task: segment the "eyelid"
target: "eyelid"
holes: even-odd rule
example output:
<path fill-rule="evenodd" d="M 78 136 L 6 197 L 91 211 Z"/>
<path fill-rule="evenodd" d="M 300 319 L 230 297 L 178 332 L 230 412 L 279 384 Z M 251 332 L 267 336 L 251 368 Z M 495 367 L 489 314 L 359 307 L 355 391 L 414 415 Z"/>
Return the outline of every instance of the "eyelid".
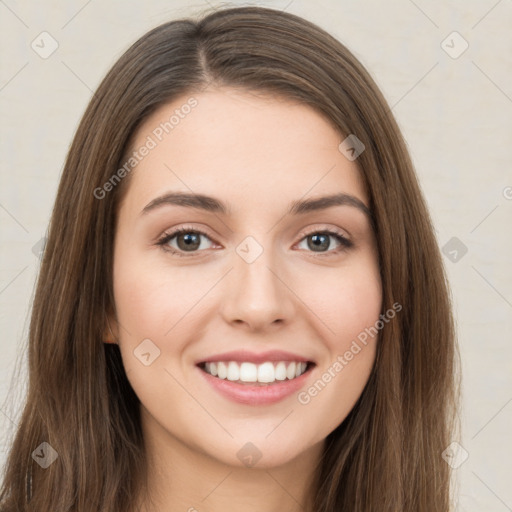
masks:
<path fill-rule="evenodd" d="M 158 237 L 156 241 L 156 245 L 161 246 L 163 250 L 176 254 L 180 256 L 191 256 L 199 254 L 206 251 L 193 251 L 188 254 L 184 251 L 181 251 L 171 247 L 167 246 L 167 243 L 178 235 L 185 232 L 193 232 L 205 236 L 215 244 L 217 244 L 214 238 L 209 234 L 207 230 L 189 225 L 181 225 L 175 228 L 171 228 Z"/>
<path fill-rule="evenodd" d="M 333 233 L 339 236 L 344 239 L 348 242 L 352 243 L 350 238 L 346 232 L 337 227 L 329 226 L 320 224 L 316 224 L 304 229 L 299 233 L 300 241 L 305 237 L 314 234 L 318 233 L 327 232 Z"/>
<path fill-rule="evenodd" d="M 354 244 L 348 236 L 339 228 L 314 225 L 300 231 L 298 235 L 299 239 L 294 245 L 295 246 L 311 235 L 325 233 L 329 236 L 334 236 L 336 235 L 342 239 L 341 247 L 324 252 L 315 253 L 314 251 L 305 251 L 319 257 L 335 255 L 344 249 L 350 249 Z M 168 247 L 167 243 L 176 236 L 184 232 L 193 232 L 205 236 L 215 244 L 219 245 L 211 235 L 204 229 L 185 224 L 165 231 L 162 235 L 158 237 L 156 244 L 163 247 L 163 249 L 179 256 L 187 256 L 192 257 L 201 253 L 205 252 L 204 250 L 187 252 Z"/>
<path fill-rule="evenodd" d="M 355 244 L 340 228 L 328 226 L 318 227 L 318 225 L 313 225 L 301 231 L 299 235 L 299 241 L 294 246 L 298 245 L 306 238 L 314 234 L 326 234 L 330 237 L 338 238 L 339 247 L 323 252 L 305 251 L 308 257 L 319 258 L 323 258 L 327 259 L 331 257 L 335 257 L 353 248 Z"/>

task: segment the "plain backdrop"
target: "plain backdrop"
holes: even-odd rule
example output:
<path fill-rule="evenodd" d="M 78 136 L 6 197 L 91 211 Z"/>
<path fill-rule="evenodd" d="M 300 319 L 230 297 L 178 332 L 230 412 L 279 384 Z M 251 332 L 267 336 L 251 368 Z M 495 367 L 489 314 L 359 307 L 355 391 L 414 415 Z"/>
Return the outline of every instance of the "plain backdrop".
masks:
<path fill-rule="evenodd" d="M 321 26 L 347 45 L 367 68 L 386 97 L 405 136 L 431 211 L 453 293 L 463 371 L 462 435 L 456 440 L 459 460 L 467 452 L 468 457 L 455 471 L 459 486 L 459 512 L 504 512 L 512 509 L 512 334 L 512 120 L 512 2 L 508 0 L 451 1 L 399 0 L 391 2 L 350 0 L 239 2 L 152 0 L 141 2 L 133 0 L 70 0 L 38 2 L 2 0 L 0 4 L 0 106 L 1 110 L 0 241 L 0 465 L 4 463 L 9 440 L 18 421 L 26 385 L 26 343 L 31 302 L 39 266 L 40 241 L 46 231 L 66 153 L 92 92 L 121 53 L 146 31 L 170 19 L 199 14 L 204 10 L 230 5 L 263 5 L 297 14 Z M 13 382 L 14 369 L 20 373 Z"/>

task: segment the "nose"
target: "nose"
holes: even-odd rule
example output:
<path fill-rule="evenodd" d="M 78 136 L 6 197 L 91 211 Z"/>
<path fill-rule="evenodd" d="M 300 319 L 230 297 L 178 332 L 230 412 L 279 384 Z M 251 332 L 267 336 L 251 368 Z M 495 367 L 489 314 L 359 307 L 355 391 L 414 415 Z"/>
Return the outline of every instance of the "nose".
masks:
<path fill-rule="evenodd" d="M 254 331 L 261 331 L 289 323 L 294 311 L 293 292 L 286 284 L 285 272 L 272 256 L 270 250 L 264 250 L 255 261 L 249 262 L 234 253 L 234 264 L 225 281 L 221 312 L 227 323 L 243 325 L 247 328 Z"/>

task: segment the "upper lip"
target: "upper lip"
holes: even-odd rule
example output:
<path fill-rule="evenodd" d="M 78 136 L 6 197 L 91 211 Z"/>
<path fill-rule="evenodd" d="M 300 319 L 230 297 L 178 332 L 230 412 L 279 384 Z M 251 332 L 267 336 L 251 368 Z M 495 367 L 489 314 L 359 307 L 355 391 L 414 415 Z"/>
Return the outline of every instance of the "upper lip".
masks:
<path fill-rule="evenodd" d="M 277 350 L 255 353 L 244 350 L 239 350 L 237 351 L 230 351 L 210 356 L 204 359 L 199 360 L 196 364 L 208 362 L 237 361 L 235 362 L 250 362 L 256 364 L 260 364 L 266 362 L 284 361 L 307 362 L 313 362 L 309 359 L 290 352 Z"/>

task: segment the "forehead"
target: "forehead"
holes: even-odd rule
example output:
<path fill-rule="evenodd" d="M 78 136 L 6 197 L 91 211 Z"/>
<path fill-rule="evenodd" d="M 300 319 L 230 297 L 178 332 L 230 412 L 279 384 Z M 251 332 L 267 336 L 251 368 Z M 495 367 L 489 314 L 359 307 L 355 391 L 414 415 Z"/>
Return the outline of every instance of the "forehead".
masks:
<path fill-rule="evenodd" d="M 343 138 L 324 117 L 309 106 L 281 98 L 223 88 L 195 94 L 184 95 L 161 107 L 144 122 L 136 134 L 130 151 L 136 151 L 144 145 L 152 147 L 135 166 L 127 195 L 130 202 L 149 202 L 155 195 L 172 190 L 209 194 L 224 199 L 233 209 L 233 214 L 245 206 L 271 207 L 285 205 L 299 198 L 343 192 L 354 195 L 367 204 L 366 192 L 356 163 L 349 160 L 337 149 Z"/>

